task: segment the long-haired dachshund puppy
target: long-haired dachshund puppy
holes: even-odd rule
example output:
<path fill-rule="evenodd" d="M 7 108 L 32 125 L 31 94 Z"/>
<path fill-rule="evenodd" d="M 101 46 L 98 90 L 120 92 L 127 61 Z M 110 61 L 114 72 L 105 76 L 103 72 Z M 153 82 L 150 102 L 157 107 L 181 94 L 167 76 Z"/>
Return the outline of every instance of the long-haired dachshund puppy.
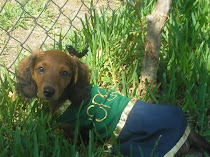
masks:
<path fill-rule="evenodd" d="M 71 100 L 72 105 L 79 105 L 89 94 L 89 86 L 90 74 L 88 69 L 86 65 L 82 64 L 78 59 L 56 50 L 52 50 L 48 51 L 37 51 L 33 52 L 30 56 L 22 60 L 18 68 L 18 83 L 17 90 L 21 92 L 25 97 L 30 98 L 37 96 L 49 102 L 50 107 L 53 112 L 57 110 L 67 99 Z"/>
<path fill-rule="evenodd" d="M 104 141 L 108 141 L 112 144 L 110 138 L 112 134 L 115 135 L 117 141 L 121 152 L 124 156 L 130 156 L 131 153 L 134 157 L 147 156 L 163 156 L 168 157 L 177 156 L 181 156 L 189 151 L 193 146 L 198 148 L 201 151 L 205 151 L 210 152 L 210 144 L 199 135 L 192 131 L 188 125 L 183 112 L 178 106 L 173 106 L 157 104 L 150 104 L 143 102 L 140 100 L 131 99 L 123 96 L 113 90 L 106 90 L 97 86 L 92 86 L 90 83 L 90 73 L 87 66 L 81 62 L 76 57 L 72 57 L 58 50 L 50 50 L 48 51 L 37 51 L 21 61 L 18 68 L 18 84 L 17 88 L 26 98 L 38 97 L 47 101 L 53 114 L 57 114 L 58 118 L 56 120 L 67 135 L 72 135 L 72 130 L 75 126 L 77 121 L 79 121 L 80 130 L 84 130 L 88 133 L 88 129 L 92 129 L 96 130 Z M 65 100 L 70 100 L 72 105 L 66 105 Z M 115 149 L 112 145 L 111 149 L 115 154 Z"/>

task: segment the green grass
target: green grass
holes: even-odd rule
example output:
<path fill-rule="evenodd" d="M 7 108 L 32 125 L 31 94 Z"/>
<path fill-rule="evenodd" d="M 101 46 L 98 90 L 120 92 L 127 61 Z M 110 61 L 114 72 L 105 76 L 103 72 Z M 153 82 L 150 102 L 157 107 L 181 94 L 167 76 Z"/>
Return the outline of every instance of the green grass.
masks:
<path fill-rule="evenodd" d="M 210 135 L 209 122 L 208 117 L 210 106 L 210 89 L 208 86 L 210 82 L 210 64 L 209 41 L 208 13 L 209 2 L 204 0 L 200 1 L 186 1 L 182 3 L 179 2 L 173 5 L 168 23 L 165 29 L 163 41 L 162 52 L 160 60 L 161 74 L 159 74 L 163 86 L 165 98 L 161 100 L 165 101 L 170 102 L 174 105 L 181 105 L 184 110 L 188 112 L 189 117 L 192 122 L 200 132 L 204 132 L 205 135 Z"/>
<path fill-rule="evenodd" d="M 15 83 L 12 76 L 10 76 L 1 68 L 1 72 L 5 74 L 3 76 L 0 80 L 1 87 L 0 94 L 0 127 L 0 156 L 3 157 L 12 156 L 23 157 L 27 157 L 34 156 L 32 157 L 44 156 L 42 157 L 51 156 L 80 156 L 79 153 L 83 154 L 83 156 L 99 156 L 104 151 L 103 146 L 98 147 L 95 141 L 94 136 L 92 131 L 89 132 L 90 144 L 86 146 L 83 144 L 79 146 L 74 142 L 74 143 L 64 138 L 62 133 L 58 133 L 56 130 L 56 125 L 50 114 L 46 112 L 46 106 L 40 100 L 34 99 L 30 101 L 24 101 L 21 97 L 17 97 L 13 100 L 9 95 L 9 93 L 15 93 L 15 88 L 14 90 Z M 79 137 L 75 137 L 76 142 Z M 104 154 L 110 154 L 108 152 Z"/>
<path fill-rule="evenodd" d="M 47 4 L 47 0 L 30 0 L 28 1 L 24 0 L 22 1 L 18 1 L 20 2 L 14 1 L 0 2 L 0 30 L 0 34 L 2 37 L 0 41 L 1 46 L 0 47 L 1 49 L 7 42 L 8 38 L 7 34 L 8 32 L 10 37 L 10 35 L 14 36 L 14 31 L 19 32 L 25 30 L 32 30 L 36 25 L 36 29 L 38 28 L 37 25 L 38 24 L 44 28 L 48 30 L 52 27 L 54 20 L 55 22 L 56 15 L 55 10 L 51 7 L 50 7 L 48 2 Z M 10 53 L 12 52 L 7 52 L 10 50 L 11 46 L 7 46 L 5 50 L 5 52 Z M 55 32 L 55 27 L 52 28 L 49 33 L 51 33 Z"/>
<path fill-rule="evenodd" d="M 210 77 L 209 28 L 208 22 L 209 14 L 208 15 L 209 2 L 205 0 L 196 1 L 194 0 L 187 0 L 185 1 L 173 2 L 169 20 L 163 32 L 158 75 L 158 89 L 149 92 L 152 97 L 159 103 L 161 103 L 181 106 L 185 112 L 192 128 L 194 129 L 210 141 L 210 123 L 208 119 L 210 106 L 210 87 L 209 89 Z M 118 90 L 123 94 L 130 97 L 138 97 L 137 90 L 139 83 L 139 77 L 141 73 L 141 63 L 144 46 L 144 39 L 138 18 L 136 17 L 135 12 L 128 4 L 114 13 L 104 13 L 102 9 L 102 17 L 99 17 L 95 12 L 88 24 L 83 23 L 83 29 L 79 32 L 75 32 L 69 36 L 66 43 L 61 43 L 58 47 L 54 44 L 54 48 L 65 49 L 65 44 L 72 44 L 80 51 L 85 48 L 85 42 L 87 41 L 89 45 L 89 51 L 87 56 L 82 59 L 90 68 L 92 75 L 91 83 L 100 85 L 107 88 L 114 88 Z M 15 76 L 7 74 L 1 67 L 0 94 L 0 156 L 4 157 L 11 156 L 36 156 L 86 156 L 90 157 L 97 156 L 111 156 L 110 152 L 106 150 L 104 146 L 97 143 L 97 135 L 92 131 L 89 132 L 90 141 L 87 145 L 83 144 L 79 146 L 73 142 L 67 140 L 55 130 L 56 125 L 50 114 L 45 112 L 45 104 L 36 99 L 30 100 L 25 100 L 17 94 L 14 100 L 8 97 L 9 92 L 15 93 Z M 139 9 L 144 21 L 146 15 L 150 13 L 155 2 L 144 0 Z M 147 101 L 149 98 L 145 96 L 144 100 Z M 145 22 L 143 21 L 145 28 L 146 28 Z"/>
<path fill-rule="evenodd" d="M 49 8 L 49 4 L 48 6 L 45 6 L 46 0 L 32 0 L 28 1 L 24 0 L 25 1 L 21 1 L 21 3 L 15 2 L 7 2 L 5 6 L 1 5 L 2 8 L 3 6 L 3 9 L 0 14 L 0 18 L 1 28 L 3 28 L 5 30 L 16 29 L 20 27 L 27 29 L 31 28 L 35 24 L 34 22 L 34 18 L 37 18 L 38 21 L 37 22 L 43 26 L 50 25 L 48 24 L 52 23 L 52 18 L 55 16 L 53 10 Z M 42 17 L 40 18 L 38 18 L 40 15 L 41 13 Z M 14 24 L 16 24 L 15 27 L 16 28 L 13 28 Z"/>

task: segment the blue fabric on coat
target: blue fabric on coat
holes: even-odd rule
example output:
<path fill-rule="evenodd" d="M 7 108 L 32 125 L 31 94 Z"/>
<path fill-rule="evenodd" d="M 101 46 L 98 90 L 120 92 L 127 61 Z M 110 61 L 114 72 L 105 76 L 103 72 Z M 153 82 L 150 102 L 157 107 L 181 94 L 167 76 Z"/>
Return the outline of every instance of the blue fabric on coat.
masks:
<path fill-rule="evenodd" d="M 128 156 L 139 157 L 145 157 L 156 156 L 161 157 L 163 156 L 174 147 L 179 140 L 183 135 L 187 126 L 187 121 L 181 108 L 177 106 L 173 106 L 157 104 L 149 104 L 139 100 L 135 104 L 128 117 L 124 127 L 121 132 L 117 140 L 121 152 L 124 156 Z M 115 154 L 115 150 L 112 146 L 112 150 Z"/>

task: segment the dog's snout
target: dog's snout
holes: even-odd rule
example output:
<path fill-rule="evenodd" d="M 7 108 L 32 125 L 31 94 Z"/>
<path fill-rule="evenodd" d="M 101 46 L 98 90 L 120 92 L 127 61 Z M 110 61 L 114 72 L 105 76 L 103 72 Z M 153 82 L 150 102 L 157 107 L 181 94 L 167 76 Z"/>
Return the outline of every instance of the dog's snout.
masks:
<path fill-rule="evenodd" d="M 53 97 L 55 93 L 55 89 L 51 87 L 44 87 L 44 89 L 43 94 L 48 98 L 49 98 Z"/>

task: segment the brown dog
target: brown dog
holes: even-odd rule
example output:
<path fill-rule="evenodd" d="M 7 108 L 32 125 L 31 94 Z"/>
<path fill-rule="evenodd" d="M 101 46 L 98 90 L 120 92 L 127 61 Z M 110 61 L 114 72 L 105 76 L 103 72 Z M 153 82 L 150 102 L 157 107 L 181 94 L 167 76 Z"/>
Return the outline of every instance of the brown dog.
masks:
<path fill-rule="evenodd" d="M 18 85 L 17 90 L 21 92 L 25 97 L 30 98 L 38 96 L 39 98 L 43 99 L 48 102 L 53 114 L 66 100 L 70 100 L 73 106 L 77 106 L 79 107 L 83 100 L 87 99 L 90 95 L 89 84 L 90 86 L 90 73 L 86 65 L 79 61 L 76 57 L 72 57 L 58 50 L 51 50 L 47 51 L 37 51 L 33 53 L 28 57 L 22 60 L 19 65 L 18 70 Z M 206 151 L 210 152 L 210 146 L 208 142 L 204 140 L 201 136 L 192 131 L 191 131 L 187 139 L 175 156 L 181 156 L 186 153 L 194 146 L 202 151 Z M 67 129 L 72 127 L 67 124 L 61 124 L 60 126 L 67 134 L 71 134 L 71 131 Z"/>
<path fill-rule="evenodd" d="M 86 98 L 89 94 L 89 86 L 90 74 L 88 69 L 86 65 L 82 64 L 78 59 L 70 56 L 57 50 L 50 50 L 45 52 L 43 51 L 37 51 L 33 52 L 30 56 L 22 60 L 18 68 L 18 85 L 17 90 L 21 92 L 25 97 L 30 98 L 35 97 L 38 93 L 38 97 L 43 99 L 49 103 L 50 107 L 53 112 L 64 102 L 68 99 L 71 100 L 73 105 L 80 105 L 82 100 Z"/>

